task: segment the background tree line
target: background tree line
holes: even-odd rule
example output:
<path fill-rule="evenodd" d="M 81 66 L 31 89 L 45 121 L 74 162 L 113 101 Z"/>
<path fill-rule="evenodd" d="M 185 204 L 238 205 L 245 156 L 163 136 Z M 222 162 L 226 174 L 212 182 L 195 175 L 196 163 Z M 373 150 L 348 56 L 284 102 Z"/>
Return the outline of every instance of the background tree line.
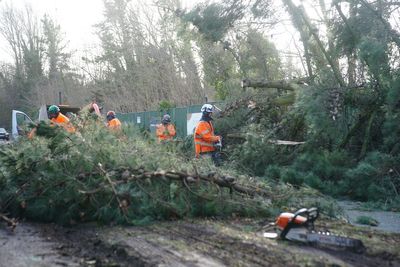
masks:
<path fill-rule="evenodd" d="M 58 93 L 62 92 L 62 103 L 79 106 L 95 99 L 107 108 L 122 112 L 156 109 L 160 101 L 167 101 L 174 105 L 185 105 L 203 102 L 208 93 L 212 98 L 212 92 L 209 87 L 202 84 L 200 71 L 193 52 L 190 31 L 186 31 L 182 21 L 170 11 L 179 6 L 179 1 L 170 1 L 149 3 L 137 1 L 114 0 L 116 1 L 104 1 L 104 16 L 94 28 L 100 41 L 100 49 L 80 51 L 84 56 L 77 58 L 68 46 L 68 38 L 54 19 L 46 15 L 41 18 L 37 17 L 29 7 L 23 10 L 16 9 L 11 5 L 3 5 L 0 16 L 0 33 L 7 43 L 14 62 L 2 64 L 0 90 L 1 100 L 1 123 L 9 124 L 11 109 L 21 109 L 32 114 L 41 104 L 58 103 Z M 161 6 L 171 7 L 167 9 Z"/>
<path fill-rule="evenodd" d="M 157 108 L 160 101 L 166 101 L 174 105 L 202 104 L 206 99 L 211 100 L 224 99 L 230 95 L 237 95 L 241 79 L 250 75 L 255 77 L 282 78 L 285 72 L 293 72 L 295 68 L 289 62 L 288 67 L 284 72 L 280 55 L 273 43 L 268 40 L 265 25 L 276 25 L 276 18 L 269 16 L 271 11 L 262 8 L 269 6 L 268 1 L 251 3 L 251 10 L 239 10 L 232 18 L 224 19 L 224 10 L 231 3 L 200 4 L 191 11 L 182 9 L 179 0 L 155 0 L 151 2 L 138 0 L 104 0 L 104 16 L 94 28 L 100 41 L 100 47 L 83 51 L 72 51 L 68 44 L 68 39 L 55 18 L 45 15 L 39 18 L 29 6 L 23 9 L 17 9 L 9 2 L 3 2 L 0 17 L 0 36 L 8 45 L 8 52 L 12 57 L 12 63 L 1 62 L 0 107 L 0 122 L 9 126 L 11 109 L 21 109 L 33 115 L 39 105 L 58 102 L 59 91 L 63 95 L 62 103 L 80 106 L 95 98 L 108 108 L 122 112 L 139 111 Z M 228 23 L 233 19 L 238 20 L 224 28 L 223 32 L 218 28 L 222 22 L 215 20 L 215 36 L 211 37 L 202 33 L 191 19 L 192 14 L 208 6 L 209 14 L 203 20 L 212 20 L 219 16 Z M 245 13 L 256 21 L 252 22 L 243 19 Z M 238 9 L 243 7 L 235 3 Z"/>
<path fill-rule="evenodd" d="M 101 48 L 89 50 L 77 60 L 67 46 L 69 40 L 55 20 L 47 16 L 38 19 L 29 8 L 21 10 L 5 5 L 0 13 L 0 34 L 8 42 L 14 63 L 0 65 L 0 123 L 9 123 L 11 108 L 17 108 L 32 113 L 43 103 L 55 103 L 58 99 L 58 92 L 62 92 L 63 102 L 79 107 L 94 98 L 108 109 L 125 112 L 155 109 L 161 104 L 186 105 L 204 103 L 206 96 L 210 100 L 224 100 L 229 104 L 216 128 L 226 137 L 233 164 L 247 172 L 296 184 L 306 183 L 328 193 L 350 195 L 362 200 L 399 201 L 400 183 L 400 75 L 399 70 L 400 48 L 399 3 L 394 0 L 350 0 L 344 1 L 312 0 L 299 2 L 292 0 L 224 0 L 197 4 L 192 10 L 182 10 L 180 0 L 155 0 L 150 2 L 127 0 L 105 0 L 103 17 L 95 27 Z M 292 29 L 294 49 L 287 50 L 276 43 L 270 33 L 283 25 Z M 305 145 L 300 147 L 271 146 L 270 139 L 305 141 Z M 239 83 L 245 78 L 256 88 L 242 89 Z M 233 133 L 238 135 L 234 138 L 228 135 Z"/>

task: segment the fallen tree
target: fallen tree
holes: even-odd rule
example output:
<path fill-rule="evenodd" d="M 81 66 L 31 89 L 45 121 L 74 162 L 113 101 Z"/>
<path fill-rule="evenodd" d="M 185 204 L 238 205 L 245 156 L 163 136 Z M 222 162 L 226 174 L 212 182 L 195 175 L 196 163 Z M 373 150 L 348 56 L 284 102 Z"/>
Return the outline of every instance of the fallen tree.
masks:
<path fill-rule="evenodd" d="M 255 88 L 273 88 L 282 90 L 293 91 L 298 90 L 302 87 L 300 86 L 311 81 L 312 81 L 313 77 L 306 77 L 302 78 L 299 78 L 291 80 L 276 80 L 272 81 L 265 79 L 249 79 L 249 78 L 242 80 L 242 88 L 252 87 Z"/>
<path fill-rule="evenodd" d="M 26 217 L 30 219 L 42 221 L 52 221 L 67 224 L 84 221 L 116 222 L 120 223 L 139 224 L 158 219 L 166 219 L 199 216 L 229 216 L 233 214 L 259 216 L 267 213 L 272 195 L 267 186 L 259 182 L 251 181 L 245 177 L 237 177 L 228 170 L 218 170 L 209 161 L 186 160 L 168 148 L 145 138 L 130 128 L 124 135 L 111 133 L 96 122 L 92 122 L 80 129 L 80 134 L 70 135 L 59 129 L 49 127 L 44 124 L 38 126 L 38 136 L 32 140 L 23 140 L 0 150 L 1 165 L 0 180 L 2 186 L 0 190 L 0 212 L 7 212 L 12 217 Z"/>

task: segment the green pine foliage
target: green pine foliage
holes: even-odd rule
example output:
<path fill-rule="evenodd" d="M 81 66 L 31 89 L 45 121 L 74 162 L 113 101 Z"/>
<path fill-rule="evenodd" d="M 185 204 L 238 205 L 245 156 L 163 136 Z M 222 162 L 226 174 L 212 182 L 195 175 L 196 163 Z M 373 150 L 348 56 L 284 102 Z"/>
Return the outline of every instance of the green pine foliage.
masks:
<path fill-rule="evenodd" d="M 326 85 L 310 86 L 298 93 L 294 105 L 282 107 L 273 100 L 276 95 L 271 94 L 253 98 L 256 108 L 248 108 L 248 101 L 216 122 L 216 129 L 226 136 L 226 149 L 235 168 L 244 172 L 264 177 L 266 181 L 279 181 L 290 184 L 296 187 L 309 186 L 327 194 L 337 197 L 346 197 L 374 203 L 388 209 L 398 209 L 400 186 L 400 153 L 399 128 L 400 122 L 399 81 L 397 71 L 387 75 L 384 59 L 375 61 L 373 51 L 369 54 L 365 54 L 368 64 L 377 64 L 376 68 L 370 68 L 372 76 L 375 80 L 358 88 L 332 88 Z M 305 144 L 298 146 L 283 146 L 274 144 L 269 140 L 305 141 Z M 381 51 L 373 45 L 362 49 L 369 49 Z M 249 99 L 248 94 L 242 99 Z"/>
<path fill-rule="evenodd" d="M 211 161 L 192 159 L 180 151 L 187 145 L 187 149 L 192 150 L 192 143 L 178 144 L 178 147 L 161 145 L 129 125 L 123 128 L 123 133 L 111 133 L 102 123 L 91 118 L 77 118 L 76 122 L 77 134 L 69 134 L 60 128 L 41 123 L 37 127 L 37 136 L 31 140 L 23 139 L 0 149 L 0 159 L 3 163 L 0 167 L 0 210 L 16 217 L 45 222 L 55 222 L 61 224 L 71 224 L 88 221 L 96 221 L 102 223 L 112 223 L 142 225 L 159 220 L 168 220 L 189 217 L 228 217 L 233 216 L 262 217 L 274 215 L 283 207 L 290 209 L 300 208 L 305 205 L 321 205 L 327 215 L 334 216 L 329 200 L 323 199 L 319 193 L 298 185 L 297 189 L 285 183 L 293 183 L 294 171 L 283 173 L 278 168 L 274 169 L 278 176 L 275 181 L 247 176 L 252 173 L 237 168 L 237 162 L 225 162 L 225 166 L 216 168 Z M 234 183 L 223 186 L 216 181 L 228 176 L 235 178 Z M 234 189 L 237 184 L 253 193 L 241 193 Z M 262 169 L 262 175 L 266 168 L 260 160 L 256 168 Z M 265 172 L 272 173 L 272 167 Z M 275 161 L 270 151 L 271 161 Z M 253 149 L 257 149 L 255 142 Z"/>
<path fill-rule="evenodd" d="M 386 119 L 383 126 L 384 143 L 385 151 L 393 155 L 398 155 L 400 151 L 400 138 L 399 140 L 400 132 L 400 73 L 396 73 L 390 85 L 386 100 L 388 104 L 387 108 Z"/>
<path fill-rule="evenodd" d="M 206 39 L 215 42 L 222 40 L 228 30 L 232 28 L 234 23 L 239 19 L 243 17 L 243 9 L 244 5 L 237 1 L 226 0 L 221 3 L 212 3 L 207 5 L 203 4 L 196 5 L 196 8 L 187 13 L 181 15 L 184 21 L 190 22 L 197 27 L 199 31 L 204 35 Z"/>
<path fill-rule="evenodd" d="M 202 216 L 229 216 L 233 214 L 251 216 L 260 216 L 268 214 L 269 204 L 260 196 L 249 197 L 228 188 L 222 188 L 211 182 L 200 180 L 193 182 L 190 177 L 184 177 L 184 173 L 190 175 L 214 173 L 222 174 L 223 170 L 218 170 L 208 161 L 189 160 L 146 137 L 131 127 L 124 128 L 125 134 L 113 134 L 99 122 L 87 120 L 82 128 L 78 125 L 79 133 L 70 135 L 61 129 L 50 127 L 46 124 L 39 124 L 38 135 L 32 140 L 21 140 L 7 147 L 1 147 L 0 154 L 2 164 L 0 168 L 0 208 L 14 216 L 25 217 L 33 220 L 66 224 L 84 221 L 114 222 L 118 223 L 141 224 L 155 220 Z M 176 179 L 168 178 L 164 171 L 179 173 Z M 262 188 L 262 184 L 249 183 L 248 178 L 242 177 L 243 181 Z M 230 172 L 225 170 L 225 175 Z"/>

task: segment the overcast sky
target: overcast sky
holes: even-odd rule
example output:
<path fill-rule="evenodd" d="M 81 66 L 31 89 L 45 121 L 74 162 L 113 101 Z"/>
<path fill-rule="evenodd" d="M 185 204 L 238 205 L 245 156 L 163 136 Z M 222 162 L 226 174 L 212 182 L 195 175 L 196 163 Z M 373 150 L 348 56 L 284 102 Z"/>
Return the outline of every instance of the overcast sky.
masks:
<path fill-rule="evenodd" d="M 76 58 L 80 58 L 83 52 L 88 49 L 92 49 L 99 41 L 95 33 L 94 24 L 98 23 L 104 18 L 103 13 L 104 7 L 103 0 L 0 0 L 0 8 L 6 4 L 11 4 L 16 8 L 23 8 L 27 5 L 31 6 L 35 14 L 40 18 L 45 14 L 49 14 L 61 27 L 61 31 L 65 33 L 65 39 L 68 40 L 68 49 L 74 52 Z M 288 21 L 282 21 L 279 25 L 272 30 L 270 29 L 266 33 L 271 41 L 275 43 L 279 51 L 294 51 L 293 33 L 295 32 Z M 0 60 L 12 63 L 12 59 L 10 50 L 4 39 L 0 35 Z M 181 0 L 182 7 L 190 9 L 199 2 L 203 2 L 206 0 Z M 299 0 L 295 0 L 297 3 Z"/>
<path fill-rule="evenodd" d="M 69 48 L 75 50 L 80 50 L 89 46 L 97 41 L 94 31 L 93 25 L 99 22 L 103 19 L 103 11 L 104 9 L 103 0 L 4 0 L 0 2 L 0 7 L 10 3 L 17 8 L 22 8 L 27 4 L 31 6 L 34 12 L 39 17 L 46 13 L 50 15 L 56 22 L 60 24 L 62 30 L 65 34 L 66 38 L 69 42 Z M 7 45 L 0 37 L 0 60 L 4 60 L 8 61 L 12 60 L 8 53 Z M 183 7 L 191 7 L 201 0 L 181 0 Z"/>

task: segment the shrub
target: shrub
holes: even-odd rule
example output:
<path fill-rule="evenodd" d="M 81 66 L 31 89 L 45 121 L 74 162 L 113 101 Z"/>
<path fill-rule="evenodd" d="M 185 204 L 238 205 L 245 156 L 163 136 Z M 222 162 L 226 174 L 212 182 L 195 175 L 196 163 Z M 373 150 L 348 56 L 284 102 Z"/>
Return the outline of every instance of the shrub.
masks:
<path fill-rule="evenodd" d="M 293 164 L 294 168 L 300 171 L 305 172 L 311 172 L 315 175 L 319 177 L 322 181 L 327 180 L 337 181 L 342 179 L 351 162 L 349 155 L 343 151 L 336 151 L 332 152 L 324 151 L 322 152 L 304 153 L 297 158 Z"/>
<path fill-rule="evenodd" d="M 268 166 L 264 172 L 266 177 L 269 178 L 276 180 L 279 180 L 281 177 L 281 168 L 279 166 L 272 164 L 273 165 L 268 165 Z"/>
<path fill-rule="evenodd" d="M 275 147 L 266 141 L 260 140 L 259 138 L 250 136 L 244 144 L 233 151 L 232 156 L 239 163 L 239 167 L 242 166 L 247 170 L 251 171 L 256 175 L 261 176 L 265 174 L 266 166 L 274 164 L 278 161 L 277 152 Z"/>
<path fill-rule="evenodd" d="M 322 181 L 321 180 L 318 176 L 311 172 L 306 175 L 305 174 L 304 180 L 305 184 L 306 184 L 312 187 L 313 188 L 320 190 L 323 189 Z"/>
<path fill-rule="evenodd" d="M 303 176 L 303 175 L 292 168 L 288 168 L 282 172 L 282 178 L 281 176 L 282 181 L 298 186 L 302 185 L 304 181 Z"/>
<path fill-rule="evenodd" d="M 396 158 L 389 155 L 377 152 L 373 152 L 368 154 L 364 160 L 359 163 L 356 167 L 349 169 L 346 173 L 344 185 L 345 185 L 347 193 L 354 198 L 364 201 L 377 201 L 393 197 L 396 193 L 391 178 L 390 170 L 396 166 Z"/>
<path fill-rule="evenodd" d="M 356 223 L 357 223 L 365 225 L 376 226 L 380 225 L 379 224 L 379 222 L 373 218 L 368 216 L 359 216 L 358 218 L 357 216 Z"/>

